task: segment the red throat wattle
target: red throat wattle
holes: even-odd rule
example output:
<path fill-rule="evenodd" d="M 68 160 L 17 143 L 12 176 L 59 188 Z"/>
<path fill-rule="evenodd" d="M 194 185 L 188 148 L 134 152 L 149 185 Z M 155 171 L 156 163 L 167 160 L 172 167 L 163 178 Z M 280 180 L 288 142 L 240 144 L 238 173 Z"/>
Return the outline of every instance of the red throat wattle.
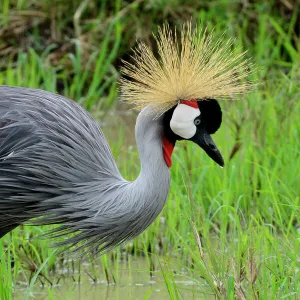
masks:
<path fill-rule="evenodd" d="M 171 158 L 172 154 L 175 144 L 171 143 L 164 135 L 163 140 L 163 153 L 164 159 L 168 167 L 170 168 L 172 164 L 172 162 Z"/>

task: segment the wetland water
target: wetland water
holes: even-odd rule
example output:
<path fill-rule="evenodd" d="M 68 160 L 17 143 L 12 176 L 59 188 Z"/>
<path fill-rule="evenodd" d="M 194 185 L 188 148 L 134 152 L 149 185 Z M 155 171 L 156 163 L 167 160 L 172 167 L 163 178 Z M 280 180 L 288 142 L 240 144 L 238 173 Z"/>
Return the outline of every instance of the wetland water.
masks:
<path fill-rule="evenodd" d="M 43 287 L 38 279 L 30 295 L 29 299 L 45 300 L 48 299 L 63 300 L 67 299 L 76 300 L 124 300 L 128 299 L 132 300 L 145 299 L 157 300 L 170 299 L 166 285 L 161 271 L 158 266 L 151 277 L 149 271 L 149 267 L 145 258 L 132 258 L 132 262 L 119 262 L 117 267 L 113 267 L 112 273 L 116 278 L 116 283 L 107 284 L 106 276 L 100 263 L 95 262 L 95 270 L 97 277 L 97 282 L 93 281 L 88 273 L 91 273 L 91 268 L 89 264 L 85 263 L 81 263 L 80 271 L 70 272 L 64 269 L 58 270 L 54 276 L 49 278 L 53 283 L 52 287 L 46 283 Z M 180 276 L 175 276 L 175 282 L 183 299 L 199 299 L 199 286 L 194 285 L 192 281 L 188 280 L 188 277 Z M 28 284 L 20 281 L 16 287 L 13 299 L 18 300 L 24 300 L 28 289 Z M 64 276 L 60 280 L 60 276 Z M 52 298 L 48 297 L 52 294 Z"/>

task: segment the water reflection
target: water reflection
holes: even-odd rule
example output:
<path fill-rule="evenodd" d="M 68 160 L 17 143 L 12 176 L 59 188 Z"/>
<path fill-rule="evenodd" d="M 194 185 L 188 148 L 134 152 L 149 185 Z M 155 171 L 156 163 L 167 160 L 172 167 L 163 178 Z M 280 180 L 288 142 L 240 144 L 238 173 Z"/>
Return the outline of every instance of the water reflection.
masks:
<path fill-rule="evenodd" d="M 161 270 L 154 271 L 154 276 L 150 277 L 148 265 L 145 258 L 131 258 L 130 267 L 128 262 L 120 262 L 115 270 L 118 269 L 118 273 L 115 273 L 116 283 L 107 284 L 106 276 L 101 265 L 95 265 L 95 269 L 97 276 L 96 282 L 92 278 L 90 265 L 86 263 L 81 265 L 81 272 L 67 273 L 67 269 L 62 269 L 56 272 L 52 279 L 55 282 L 60 281 L 52 286 L 47 285 L 42 286 L 38 280 L 29 299 L 47 299 L 51 299 L 97 300 L 101 299 L 112 300 L 135 299 L 150 299 L 155 300 L 170 299 L 166 285 Z M 179 289 L 182 299 L 199 299 L 199 288 L 193 282 L 182 276 L 176 276 L 176 285 Z M 26 294 L 28 288 L 27 284 L 20 282 L 15 290 L 14 299 L 24 299 L 24 294 Z M 61 275 L 64 279 L 59 279 Z"/>

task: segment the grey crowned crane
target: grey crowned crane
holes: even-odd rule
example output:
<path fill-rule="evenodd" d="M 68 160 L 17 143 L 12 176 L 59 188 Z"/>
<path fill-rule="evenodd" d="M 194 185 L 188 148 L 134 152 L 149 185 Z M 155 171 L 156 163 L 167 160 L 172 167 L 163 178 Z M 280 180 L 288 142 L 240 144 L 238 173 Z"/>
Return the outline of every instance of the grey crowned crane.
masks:
<path fill-rule="evenodd" d="M 220 166 L 224 166 L 224 161 L 211 136 L 221 126 L 222 112 L 216 99 L 230 97 L 248 91 L 250 84 L 242 81 L 248 74 L 248 62 L 243 54 L 234 54 L 232 41 L 216 40 L 204 30 L 192 29 L 190 23 L 181 27 L 179 42 L 168 26 L 160 28 L 156 37 L 158 49 L 158 59 L 145 44 L 139 43 L 133 54 L 133 63 L 125 62 L 122 70 L 123 76 L 120 80 L 121 98 L 141 110 L 136 120 L 135 133 L 141 164 L 141 170 L 136 180 L 129 182 L 123 178 L 117 167 L 108 144 L 99 126 L 89 113 L 75 102 L 59 95 L 41 90 L 6 86 L 0 86 L 0 238 L 21 224 L 30 222 L 37 225 L 50 224 L 61 224 L 50 232 L 51 236 L 72 235 L 58 244 L 70 248 L 74 251 L 87 249 L 102 253 L 139 235 L 154 221 L 164 206 L 169 192 L 171 157 L 176 141 L 187 140 L 196 143 Z"/>

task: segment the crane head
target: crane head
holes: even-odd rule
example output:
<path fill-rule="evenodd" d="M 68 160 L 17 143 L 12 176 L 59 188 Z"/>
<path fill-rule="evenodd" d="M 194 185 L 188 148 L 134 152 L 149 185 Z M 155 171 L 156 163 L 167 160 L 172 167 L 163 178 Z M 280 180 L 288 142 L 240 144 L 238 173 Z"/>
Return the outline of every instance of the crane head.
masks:
<path fill-rule="evenodd" d="M 211 137 L 220 127 L 222 120 L 222 113 L 219 103 L 214 99 L 207 99 L 200 101 L 194 100 L 188 101 L 186 100 L 182 101 L 176 106 L 166 112 L 163 119 L 164 132 L 163 143 L 164 157 L 166 162 L 169 167 L 171 166 L 171 155 L 174 147 L 177 140 L 188 140 L 192 141 L 201 147 L 207 154 L 210 157 L 218 164 L 222 167 L 224 166 L 224 161 L 220 152 Z"/>
<path fill-rule="evenodd" d="M 171 156 L 176 140 L 191 140 L 197 144 L 220 166 L 225 165 L 222 156 L 210 136 L 219 128 L 222 118 L 221 110 L 217 101 L 212 99 L 230 99 L 249 91 L 253 85 L 247 78 L 251 72 L 252 62 L 246 58 L 246 52 L 236 47 L 236 42 L 231 38 L 225 39 L 226 35 L 224 34 L 217 38 L 205 28 L 195 27 L 189 22 L 182 25 L 181 29 L 173 32 L 167 24 L 158 30 L 158 34 L 154 35 L 157 46 L 157 55 L 143 42 L 138 43 L 131 62 L 124 62 L 124 66 L 121 70 L 123 75 L 120 79 L 120 90 L 122 99 L 133 105 L 140 111 L 149 105 L 156 119 L 164 115 L 165 135 L 163 139 L 163 146 L 165 161 L 169 167 L 171 164 Z"/>

